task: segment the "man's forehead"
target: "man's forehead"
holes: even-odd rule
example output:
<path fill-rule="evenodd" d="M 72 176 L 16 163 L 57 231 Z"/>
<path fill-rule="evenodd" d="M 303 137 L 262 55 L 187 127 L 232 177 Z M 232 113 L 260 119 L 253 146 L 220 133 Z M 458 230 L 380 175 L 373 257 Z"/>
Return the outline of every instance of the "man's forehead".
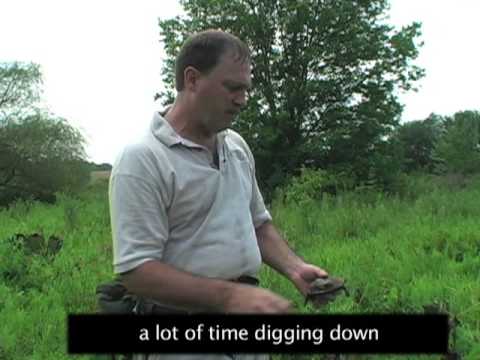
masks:
<path fill-rule="evenodd" d="M 227 81 L 232 83 L 232 85 L 236 85 L 248 88 L 251 86 L 251 62 L 247 59 L 239 59 L 238 55 L 231 51 L 226 53 L 221 57 L 216 69 L 223 79 L 223 81 Z"/>
<path fill-rule="evenodd" d="M 222 55 L 221 54 L 218 64 L 224 64 L 228 66 L 233 66 L 241 68 L 245 70 L 246 69 L 250 70 L 251 68 L 251 63 L 250 59 L 241 55 L 237 52 L 232 50 L 229 50 Z"/>
<path fill-rule="evenodd" d="M 228 59 L 233 61 L 234 62 L 238 62 L 243 64 L 250 65 L 251 61 L 248 55 L 241 52 L 237 49 L 231 48 L 229 49 L 227 48 L 220 57 L 220 60 Z"/>

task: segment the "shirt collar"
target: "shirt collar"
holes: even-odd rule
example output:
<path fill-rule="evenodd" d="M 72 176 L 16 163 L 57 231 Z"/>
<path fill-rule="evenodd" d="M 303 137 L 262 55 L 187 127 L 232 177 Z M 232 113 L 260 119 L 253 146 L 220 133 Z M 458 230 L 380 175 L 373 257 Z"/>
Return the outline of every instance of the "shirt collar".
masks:
<path fill-rule="evenodd" d="M 169 123 L 163 116 L 167 112 L 168 108 L 161 112 L 156 111 L 153 116 L 151 124 L 151 132 L 158 140 L 164 144 L 169 147 L 182 143 L 182 139 L 175 131 Z"/>
<path fill-rule="evenodd" d="M 168 106 L 165 110 L 161 111 L 156 111 L 153 116 L 151 124 L 151 131 L 154 136 L 161 142 L 167 146 L 170 147 L 174 146 L 178 144 L 193 148 L 202 148 L 204 147 L 180 136 L 173 128 L 170 124 L 164 117 L 164 116 L 168 110 Z M 217 142 L 222 145 L 227 134 L 229 130 L 227 129 L 222 131 L 217 134 Z"/>

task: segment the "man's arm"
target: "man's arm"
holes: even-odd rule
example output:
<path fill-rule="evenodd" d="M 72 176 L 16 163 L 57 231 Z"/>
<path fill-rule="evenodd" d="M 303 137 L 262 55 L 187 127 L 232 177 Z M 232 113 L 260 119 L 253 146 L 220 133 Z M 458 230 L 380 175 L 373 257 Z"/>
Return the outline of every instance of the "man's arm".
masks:
<path fill-rule="evenodd" d="M 176 269 L 171 266 L 158 261 L 151 260 L 141 265 L 133 270 L 123 274 L 122 279 L 129 290 L 137 295 L 154 299 L 164 304 L 194 311 L 229 313 L 280 313 L 289 312 L 291 305 L 289 301 L 267 290 L 250 286 L 217 279 L 196 276 Z"/>
<path fill-rule="evenodd" d="M 303 295 L 307 294 L 310 288 L 310 283 L 318 277 L 324 277 L 328 276 L 327 272 L 316 266 L 307 263 L 293 252 L 271 222 L 267 221 L 256 229 L 257 239 L 263 261 L 268 265 L 292 281 L 297 288 Z"/>

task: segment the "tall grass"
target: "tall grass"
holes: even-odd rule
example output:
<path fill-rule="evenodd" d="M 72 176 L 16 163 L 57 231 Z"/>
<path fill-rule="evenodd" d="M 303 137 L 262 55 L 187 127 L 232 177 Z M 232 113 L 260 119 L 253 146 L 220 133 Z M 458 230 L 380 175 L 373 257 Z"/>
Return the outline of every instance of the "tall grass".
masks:
<path fill-rule="evenodd" d="M 0 359 L 4 360 L 17 359 L 65 359 L 72 358 L 66 354 L 66 314 L 71 313 L 87 313 L 95 311 L 95 288 L 98 283 L 111 278 L 112 268 L 111 235 L 105 186 L 97 187 L 76 198 L 61 196 L 55 206 L 36 203 L 19 202 L 9 209 L 0 212 L 0 280 Z M 41 233 L 46 238 L 53 234 L 64 239 L 63 246 L 60 252 L 52 259 L 40 255 L 28 254 L 13 245 L 9 239 L 16 233 L 30 234 Z"/>
<path fill-rule="evenodd" d="M 376 193 L 349 193 L 336 196 L 325 196 L 321 199 L 284 203 L 277 199 L 272 206 L 274 221 L 296 252 L 310 262 L 319 265 L 331 273 L 345 278 L 351 294 L 319 310 L 303 304 L 303 300 L 290 283 L 265 266 L 260 273 L 262 284 L 292 300 L 301 313 L 357 313 L 424 312 L 427 307 L 446 312 L 459 320 L 455 350 L 469 359 L 480 359 L 480 231 L 478 219 L 480 212 L 480 182 L 476 181 L 466 188 L 451 191 L 442 186 L 424 182 L 405 193 L 403 197 L 389 197 Z M 75 197 L 60 196 L 56 205 L 21 202 L 0 213 L 0 360 L 27 359 L 70 359 L 66 352 L 66 316 L 70 313 L 91 313 L 96 311 L 95 286 L 112 278 L 112 248 L 106 185 L 98 184 L 87 192 Z M 16 233 L 30 234 L 34 232 L 62 237 L 64 241 L 62 250 L 53 258 L 27 254 L 8 240 Z M 439 356 L 412 356 L 408 357 L 376 356 L 375 358 L 435 359 Z M 373 356 L 349 356 L 356 359 L 369 359 Z M 278 359 L 293 358 L 286 355 L 277 355 Z M 308 355 L 304 359 L 325 357 Z M 93 358 L 88 356 L 75 356 L 80 359 Z"/>
<path fill-rule="evenodd" d="M 345 278 L 353 296 L 342 299 L 320 310 L 302 307 L 302 300 L 299 295 L 294 296 L 297 306 L 305 312 L 340 313 L 401 313 L 407 312 L 422 313 L 434 309 L 448 314 L 459 321 L 456 337 L 455 350 L 470 359 L 480 359 L 480 228 L 478 218 L 480 211 L 480 184 L 477 178 L 470 187 L 453 191 L 441 185 L 426 187 L 418 191 L 412 190 L 406 198 L 384 196 L 380 194 L 347 194 L 335 197 L 325 197 L 320 201 L 304 201 L 298 205 L 276 201 L 273 207 L 273 215 L 277 224 L 294 249 L 307 260 L 324 268 L 331 273 Z M 263 269 L 263 275 L 270 287 L 288 297 L 292 297 L 293 287 L 267 269 Z"/>

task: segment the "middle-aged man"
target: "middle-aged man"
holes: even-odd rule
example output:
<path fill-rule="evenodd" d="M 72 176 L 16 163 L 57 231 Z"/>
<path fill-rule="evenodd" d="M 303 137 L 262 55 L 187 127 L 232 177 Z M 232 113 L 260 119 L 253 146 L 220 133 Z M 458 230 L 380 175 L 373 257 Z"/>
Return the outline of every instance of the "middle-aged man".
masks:
<path fill-rule="evenodd" d="M 162 113 L 155 113 L 148 133 L 139 141 L 126 147 L 117 159 L 112 172 L 110 187 L 110 200 L 114 247 L 114 267 L 130 291 L 155 303 L 159 309 L 171 311 L 233 313 L 286 313 L 291 311 L 291 302 L 272 292 L 252 285 L 252 278 L 257 275 L 262 261 L 289 279 L 303 295 L 307 293 L 313 280 L 328 274 L 320 268 L 307 263 L 294 254 L 275 228 L 256 182 L 254 159 L 248 146 L 241 136 L 229 128 L 234 118 L 246 104 L 246 94 L 251 85 L 251 66 L 249 48 L 234 35 L 215 30 L 208 30 L 192 36 L 185 42 L 176 60 L 176 83 L 177 95 L 174 103 Z M 197 355 L 204 360 L 205 355 Z"/>

